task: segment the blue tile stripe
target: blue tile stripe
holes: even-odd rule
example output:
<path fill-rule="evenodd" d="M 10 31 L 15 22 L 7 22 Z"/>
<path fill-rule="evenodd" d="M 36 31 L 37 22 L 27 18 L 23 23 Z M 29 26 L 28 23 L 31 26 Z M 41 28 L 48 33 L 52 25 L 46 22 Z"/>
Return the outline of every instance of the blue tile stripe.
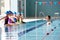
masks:
<path fill-rule="evenodd" d="M 40 24 L 29 29 L 22 31 L 24 32 L 19 32 L 18 35 L 19 37 L 26 33 L 27 33 L 33 30 L 42 26 L 43 25 L 47 23 L 45 22 L 41 24 Z"/>

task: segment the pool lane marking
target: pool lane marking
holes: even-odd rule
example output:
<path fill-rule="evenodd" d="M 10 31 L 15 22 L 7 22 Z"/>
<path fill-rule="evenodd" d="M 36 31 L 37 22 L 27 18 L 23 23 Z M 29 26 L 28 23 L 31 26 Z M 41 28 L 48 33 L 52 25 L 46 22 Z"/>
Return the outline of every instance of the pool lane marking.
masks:
<path fill-rule="evenodd" d="M 45 21 L 44 23 L 39 25 L 35 27 L 35 26 L 32 28 L 25 30 L 22 32 L 18 33 L 18 35 L 19 37 L 26 33 L 28 33 L 30 31 L 40 27 L 41 26 L 47 23 Z"/>
<path fill-rule="evenodd" d="M 49 35 L 53 32 L 51 30 L 48 35 L 46 32 L 46 35 L 41 39 L 43 40 Z"/>
<path fill-rule="evenodd" d="M 53 32 L 56 28 L 55 26 L 52 32 L 52 29 L 47 36 L 47 32 L 46 35 L 41 39 L 43 40 L 52 33 L 53 33 Z"/>
<path fill-rule="evenodd" d="M 50 31 L 48 35 L 47 34 L 41 39 L 43 40 L 49 35 L 57 28 L 55 26 L 54 29 Z"/>

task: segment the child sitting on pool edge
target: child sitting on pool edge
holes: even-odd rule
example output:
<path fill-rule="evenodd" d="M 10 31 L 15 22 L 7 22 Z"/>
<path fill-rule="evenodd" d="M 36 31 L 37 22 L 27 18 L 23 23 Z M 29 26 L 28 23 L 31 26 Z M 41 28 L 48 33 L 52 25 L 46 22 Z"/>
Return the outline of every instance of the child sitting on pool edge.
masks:
<path fill-rule="evenodd" d="M 46 18 L 47 24 L 48 25 L 52 24 L 51 23 L 51 16 L 48 15 Z"/>
<path fill-rule="evenodd" d="M 17 22 L 21 23 L 25 23 L 23 20 L 23 16 L 24 15 L 20 14 L 19 13 Z"/>

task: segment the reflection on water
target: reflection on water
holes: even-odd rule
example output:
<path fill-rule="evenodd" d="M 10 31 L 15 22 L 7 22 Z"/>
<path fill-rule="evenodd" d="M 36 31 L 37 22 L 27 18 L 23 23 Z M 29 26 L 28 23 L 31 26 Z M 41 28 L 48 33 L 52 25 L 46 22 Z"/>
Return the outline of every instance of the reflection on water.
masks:
<path fill-rule="evenodd" d="M 18 40 L 19 36 L 18 38 L 18 33 L 24 30 L 23 26 L 24 28 L 24 24 L 18 24 L 20 25 L 12 26 L 8 26 L 10 27 L 5 26 L 6 31 L 5 29 L 6 37 L 5 35 L 6 40 Z"/>
<path fill-rule="evenodd" d="M 8 28 L 8 32 L 6 32 L 6 40 L 18 40 L 18 26 L 14 26 L 10 27 L 6 27 Z"/>
<path fill-rule="evenodd" d="M 15 33 L 13 32 L 7 32 L 6 35 L 6 40 L 18 40 L 18 36 L 16 32 Z"/>

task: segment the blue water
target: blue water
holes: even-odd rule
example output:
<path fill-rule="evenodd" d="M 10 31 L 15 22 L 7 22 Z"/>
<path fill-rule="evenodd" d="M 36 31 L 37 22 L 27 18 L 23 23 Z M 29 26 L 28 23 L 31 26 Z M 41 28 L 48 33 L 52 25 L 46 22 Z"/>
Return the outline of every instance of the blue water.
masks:
<path fill-rule="evenodd" d="M 16 28 L 14 27 L 11 28 L 14 29 L 13 31 L 10 32 L 13 32 L 14 36 L 16 35 L 17 37 L 16 38 L 19 38 L 14 40 L 59 40 L 60 39 L 60 19 L 57 19 L 52 21 L 51 25 L 48 26 L 46 25 L 46 21 L 45 20 L 38 20 L 38 21 L 28 22 L 24 24 L 20 24 L 20 25 L 16 26 Z M 46 34 L 49 33 L 49 35 Z M 52 31 L 53 28 L 53 31 Z M 14 31 L 16 31 L 14 32 Z M 15 28 L 15 29 L 14 28 Z M 15 33 L 16 32 L 16 33 Z M 12 35 L 12 34 L 11 34 Z"/>
<path fill-rule="evenodd" d="M 27 33 L 26 33 L 17 39 L 20 40 L 60 40 L 60 20 L 55 20 L 51 23 L 52 24 L 48 26 L 45 24 L 41 26 L 40 27 L 33 30 Z M 37 22 L 36 25 L 37 25 L 41 22 Z M 50 31 L 53 29 L 55 31 Z M 45 34 L 49 33 L 49 35 L 47 35 Z M 54 28 L 55 26 L 56 28 L 57 29 Z M 43 38 L 44 38 L 45 39 L 43 39 Z"/>

